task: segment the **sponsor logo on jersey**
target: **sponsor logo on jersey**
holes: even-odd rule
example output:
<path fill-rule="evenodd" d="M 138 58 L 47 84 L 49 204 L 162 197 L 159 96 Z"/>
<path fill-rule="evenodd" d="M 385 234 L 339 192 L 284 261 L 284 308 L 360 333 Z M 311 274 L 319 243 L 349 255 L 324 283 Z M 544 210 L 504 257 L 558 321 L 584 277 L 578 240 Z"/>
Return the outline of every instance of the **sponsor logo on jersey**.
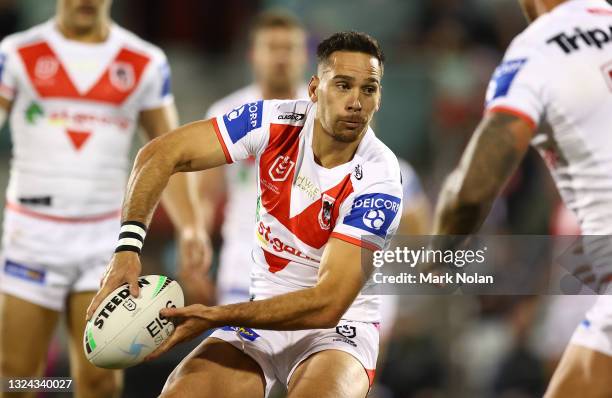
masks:
<path fill-rule="evenodd" d="M 236 108 L 223 116 L 224 123 L 225 125 L 232 143 L 235 143 L 245 136 L 251 131 L 260 127 L 262 123 L 263 101 L 256 101 L 258 102 L 249 103 Z"/>
<path fill-rule="evenodd" d="M 133 65 L 127 62 L 117 61 L 110 65 L 109 69 L 110 79 L 111 84 L 120 91 L 125 92 L 130 90 L 134 87 L 135 83 L 135 75 Z"/>
<path fill-rule="evenodd" d="M 400 208 L 401 199 L 391 195 L 380 193 L 370 193 L 361 195 L 354 199 L 350 213 L 344 219 L 344 224 L 358 228 L 384 238 L 386 236 L 388 229 Z"/>
<path fill-rule="evenodd" d="M 320 227 L 324 230 L 328 230 L 331 225 L 331 219 L 335 198 L 332 197 L 326 194 L 323 194 L 321 199 L 322 203 L 320 213 L 319 211 L 318 218 Z"/>
<path fill-rule="evenodd" d="M 488 87 L 486 95 L 486 104 L 496 98 L 506 96 L 515 77 L 527 60 L 528 59 L 522 58 L 524 59 L 507 60 L 497 67 L 493 74 Z"/>
<path fill-rule="evenodd" d="M 320 197 L 321 191 L 318 186 L 317 186 L 306 176 L 302 175 L 298 175 L 296 179 L 295 185 L 309 197 L 313 201 Z"/>
<path fill-rule="evenodd" d="M 40 104 L 34 101 L 26 108 L 25 113 L 25 118 L 29 125 L 30 124 L 35 124 L 43 115 L 44 117 L 44 113 L 43 109 Z"/>
<path fill-rule="evenodd" d="M 285 181 L 293 168 L 295 166 L 295 162 L 288 156 L 284 155 L 279 155 L 276 159 L 272 164 L 269 170 L 269 175 L 272 179 L 272 181 L 280 182 L 281 181 Z"/>
<path fill-rule="evenodd" d="M 46 275 L 46 270 L 40 270 L 8 260 L 5 260 L 4 272 L 8 275 L 31 282 L 40 284 L 44 284 Z"/>
<path fill-rule="evenodd" d="M 277 119 L 280 120 L 287 120 L 300 121 L 304 119 L 305 118 L 305 114 L 301 113 L 289 112 L 284 112 L 283 114 L 279 115 Z"/>
<path fill-rule="evenodd" d="M 356 337 L 356 328 L 355 326 L 345 325 L 338 325 L 336 328 L 336 333 L 337 333 L 347 338 L 352 338 Z"/>
<path fill-rule="evenodd" d="M 272 230 L 270 226 L 266 226 L 263 222 L 259 222 L 257 232 L 258 239 L 266 246 L 271 246 L 273 250 L 279 253 L 287 253 L 294 256 L 312 261 L 318 261 L 303 253 L 299 250 L 292 246 L 281 241 L 278 237 L 274 237 Z"/>
<path fill-rule="evenodd" d="M 57 59 L 53 56 L 42 56 L 37 59 L 34 70 L 35 77 L 42 80 L 46 80 L 54 77 L 57 72 L 59 68 L 59 63 Z"/>
<path fill-rule="evenodd" d="M 574 33 L 560 33 L 546 40 L 546 44 L 556 45 L 566 54 L 570 54 L 581 49 L 582 46 L 594 47 L 598 49 L 602 49 L 604 45 L 612 43 L 612 25 L 604 29 L 596 28 L 588 30 L 583 30 L 578 27 L 574 28 Z"/>
<path fill-rule="evenodd" d="M 231 331 L 235 332 L 242 337 L 252 342 L 253 341 L 254 341 L 261 336 L 252 329 L 250 328 L 240 327 L 230 326 L 226 326 L 222 328 L 222 330 L 227 331 Z"/>

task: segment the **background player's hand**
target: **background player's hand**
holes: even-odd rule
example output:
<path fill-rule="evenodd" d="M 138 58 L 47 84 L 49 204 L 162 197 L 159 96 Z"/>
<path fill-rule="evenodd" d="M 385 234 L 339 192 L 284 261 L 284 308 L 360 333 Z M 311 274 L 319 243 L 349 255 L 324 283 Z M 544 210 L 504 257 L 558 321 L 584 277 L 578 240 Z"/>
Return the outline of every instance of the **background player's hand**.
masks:
<path fill-rule="evenodd" d="M 186 302 L 193 303 L 209 304 L 214 295 L 212 290 L 213 286 L 207 274 L 211 264 L 212 256 L 212 248 L 208 234 L 203 229 L 185 228 L 179 232 L 178 240 L 179 252 L 179 265 L 178 278 L 186 296 Z"/>
<path fill-rule="evenodd" d="M 205 274 L 208 270 L 210 266 L 212 258 L 212 249 L 209 237 L 203 228 L 195 228 L 189 227 L 180 230 L 178 239 L 179 249 L 180 273 L 190 274 L 199 273 Z"/>
<path fill-rule="evenodd" d="M 215 327 L 211 321 L 205 317 L 206 312 L 209 307 L 199 304 L 192 305 L 180 308 L 165 308 L 160 311 L 160 315 L 166 318 L 172 318 L 173 323 L 177 325 L 174 331 L 167 340 L 163 343 L 153 352 L 145 358 L 146 361 L 155 359 L 163 354 L 179 343 L 191 340 L 210 328 Z"/>
<path fill-rule="evenodd" d="M 94 297 L 87 310 L 86 320 L 90 320 L 94 312 L 100 304 L 111 292 L 124 283 L 128 282 L 130 290 L 130 294 L 135 297 L 139 296 L 138 278 L 141 272 L 141 265 L 139 256 L 136 252 L 124 251 L 123 252 L 115 253 L 112 258 L 101 281 L 100 289 Z"/>

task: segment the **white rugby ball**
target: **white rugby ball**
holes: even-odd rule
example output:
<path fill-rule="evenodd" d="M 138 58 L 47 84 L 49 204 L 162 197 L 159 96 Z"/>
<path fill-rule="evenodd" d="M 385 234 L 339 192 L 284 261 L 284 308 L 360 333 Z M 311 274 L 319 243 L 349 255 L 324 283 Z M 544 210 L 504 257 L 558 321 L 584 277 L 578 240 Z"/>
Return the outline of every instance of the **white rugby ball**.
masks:
<path fill-rule="evenodd" d="M 139 276 L 140 295 L 137 299 L 130 295 L 128 284 L 122 285 L 105 298 L 95 312 L 85 328 L 84 343 L 84 348 L 87 359 L 97 367 L 118 369 L 130 367 L 139 363 L 167 339 L 174 330 L 174 326 L 171 321 L 160 316 L 158 311 L 167 307 L 184 307 L 184 298 L 182 290 L 177 282 L 165 276 L 155 275 Z"/>

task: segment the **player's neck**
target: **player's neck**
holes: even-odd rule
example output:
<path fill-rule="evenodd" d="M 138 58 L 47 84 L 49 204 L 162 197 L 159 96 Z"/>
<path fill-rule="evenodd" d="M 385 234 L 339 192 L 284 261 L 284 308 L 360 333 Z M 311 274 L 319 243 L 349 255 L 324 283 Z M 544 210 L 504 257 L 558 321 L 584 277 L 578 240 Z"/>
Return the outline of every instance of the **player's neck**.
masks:
<path fill-rule="evenodd" d="M 327 168 L 332 168 L 346 163 L 352 160 L 362 138 L 364 133 L 356 140 L 352 142 L 342 142 L 335 139 L 328 133 L 324 129 L 319 120 L 315 118 L 312 145 L 312 149 L 315 159 L 320 166 Z"/>
<path fill-rule="evenodd" d="M 61 34 L 67 39 L 87 43 L 101 43 L 107 40 L 110 32 L 110 21 L 107 20 L 101 21 L 88 29 L 78 29 L 60 18 L 57 18 L 57 27 Z"/>
<path fill-rule="evenodd" d="M 281 89 L 267 88 L 261 85 L 262 94 L 262 98 L 266 100 L 277 99 L 293 99 L 297 97 L 297 89 L 290 87 L 285 89 Z"/>

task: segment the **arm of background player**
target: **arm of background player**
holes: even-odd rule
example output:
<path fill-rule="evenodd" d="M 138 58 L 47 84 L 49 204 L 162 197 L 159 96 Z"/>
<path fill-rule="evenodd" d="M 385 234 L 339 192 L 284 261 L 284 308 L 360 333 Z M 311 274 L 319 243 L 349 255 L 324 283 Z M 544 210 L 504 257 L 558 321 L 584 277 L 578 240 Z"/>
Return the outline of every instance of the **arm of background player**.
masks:
<path fill-rule="evenodd" d="M 201 206 L 206 230 L 209 234 L 213 233 L 215 217 L 215 213 L 226 196 L 226 190 L 227 190 L 224 172 L 224 168 L 215 168 L 196 173 L 197 189 L 198 202 Z"/>
<path fill-rule="evenodd" d="M 173 334 L 152 354 L 146 359 L 154 359 L 177 344 L 196 337 L 209 328 L 231 325 L 272 330 L 295 330 L 328 328 L 335 327 L 361 290 L 368 276 L 370 269 L 362 267 L 362 255 L 365 251 L 361 247 L 332 237 L 328 242 L 322 256 L 317 285 L 313 287 L 261 300 L 215 307 L 196 305 L 180 308 L 164 309 L 159 313 L 165 317 L 186 319 L 175 330 Z M 363 264 L 372 264 L 365 258 Z M 371 254 L 370 250 L 365 252 Z"/>
<path fill-rule="evenodd" d="M 493 202 L 525 155 L 534 132 L 534 127 L 522 118 L 503 112 L 489 112 L 479 124 L 464 153 L 457 168 L 448 177 L 441 191 L 434 221 L 433 235 L 457 235 L 470 234 L 478 230 L 488 214 Z"/>
<path fill-rule="evenodd" d="M 0 128 L 3 126 L 6 121 L 6 119 L 12 105 L 12 101 L 0 96 Z"/>
<path fill-rule="evenodd" d="M 136 158 L 128 183 L 122 211 L 122 220 L 138 221 L 148 226 L 165 187 L 173 173 L 203 170 L 225 164 L 227 160 L 211 120 L 190 123 L 154 139 L 140 149 Z M 141 270 L 140 260 L 137 252 L 123 251 L 113 255 L 99 290 L 88 309 L 86 319 L 90 319 L 93 313 L 103 299 L 122 283 L 128 282 L 131 294 L 138 297 L 139 291 L 137 280 Z"/>
<path fill-rule="evenodd" d="M 426 195 L 421 193 L 420 195 L 413 196 L 404 207 L 400 223 L 397 231 L 397 235 L 425 235 L 429 233 L 431 229 L 431 221 L 432 215 L 431 206 Z"/>

